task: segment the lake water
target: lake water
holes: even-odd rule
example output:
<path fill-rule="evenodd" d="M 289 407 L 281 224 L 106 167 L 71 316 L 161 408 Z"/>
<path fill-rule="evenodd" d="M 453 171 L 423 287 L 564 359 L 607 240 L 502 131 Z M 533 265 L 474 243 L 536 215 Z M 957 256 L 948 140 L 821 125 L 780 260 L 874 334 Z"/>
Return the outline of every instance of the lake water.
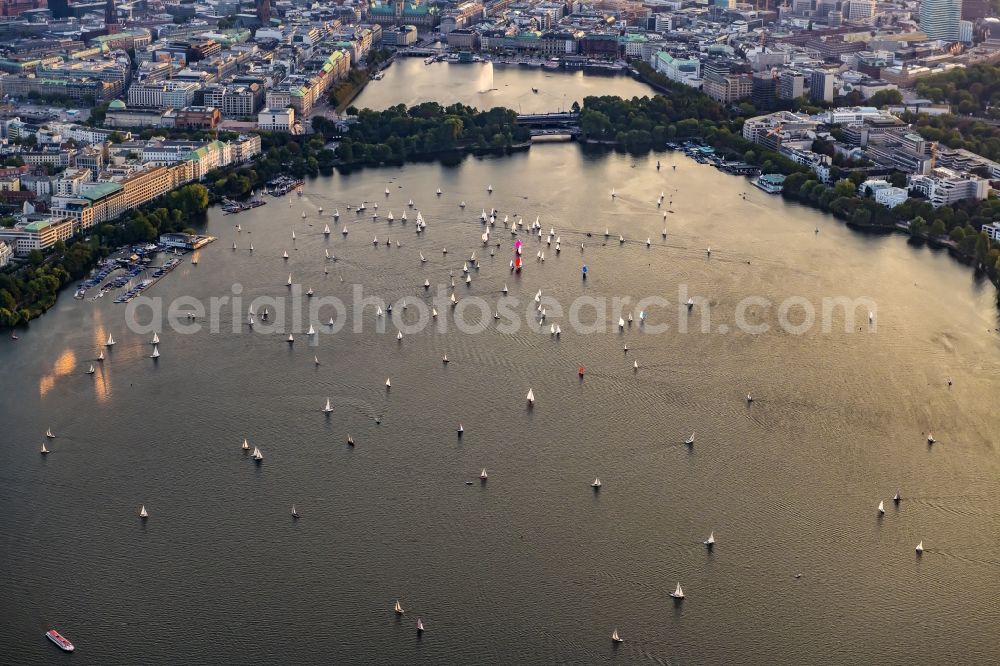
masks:
<path fill-rule="evenodd" d="M 587 95 L 616 95 L 626 98 L 654 94 L 650 87 L 625 75 L 585 74 L 581 71 L 572 72 L 487 63 L 470 63 L 464 64 L 440 62 L 425 66 L 423 58 L 398 58 L 385 72 L 383 80 L 370 82 L 352 103 L 359 108 L 381 109 L 401 103 L 411 106 L 428 101 L 437 101 L 444 105 L 458 102 L 482 109 L 501 106 L 513 109 L 519 113 L 542 113 L 569 110 L 574 101 L 581 103 Z"/>
<path fill-rule="evenodd" d="M 236 217 L 210 211 L 207 231 L 220 238 L 147 292 L 165 300 L 240 295 L 244 304 L 221 313 L 221 333 L 161 331 L 160 360 L 149 360 L 151 335 L 126 328 L 123 305 L 63 298 L 16 341 L 0 342 L 0 503 L 0 662 L 14 664 L 236 664 L 987 663 L 1000 659 L 1000 514 L 997 410 L 1000 358 L 994 288 L 942 253 L 911 246 L 902 238 L 858 235 L 828 216 L 778 199 L 681 155 L 586 154 L 570 143 L 541 145 L 510 157 L 367 170 L 307 182 L 304 197 L 284 197 Z M 426 329 L 397 340 L 392 322 L 379 334 L 372 305 L 362 315 L 363 331 L 288 337 L 242 327 L 250 298 L 288 296 L 287 279 L 349 303 L 354 285 L 388 300 L 408 299 L 407 322 L 451 272 L 460 300 L 496 302 L 505 283 L 526 314 L 538 289 L 567 309 L 536 333 L 522 314 L 517 332 L 497 333 L 491 314 L 462 306 L 467 321 L 488 324 L 486 332 Z M 574 330 L 567 310 L 582 295 L 596 303 L 662 295 L 671 305 L 649 307 L 646 328 L 668 323 L 668 333 L 643 333 L 638 321 L 619 332 L 614 311 L 603 334 Z M 874 331 L 862 308 L 846 333 L 843 312 L 799 335 L 780 329 L 778 304 L 800 297 L 789 319 L 837 295 L 874 301 Z M 525 233 L 524 271 L 511 275 L 512 237 L 501 227 L 504 215 L 556 228 L 562 252 Z M 480 211 L 496 207 L 495 257 L 481 244 Z M 53 626 L 78 645 L 70 659 L 42 637 Z M 93 377 L 83 373 L 110 332 L 118 342 Z M 739 310 L 772 330 L 753 335 L 737 326 Z M 481 264 L 465 287 L 461 268 L 474 249 Z M 681 285 L 702 301 L 689 313 L 677 303 Z M 245 437 L 266 456 L 258 467 L 239 448 Z M 48 426 L 58 435 L 45 458 L 37 453 Z M 416 208 L 429 222 L 424 235 L 412 231 Z M 680 580 L 688 597 L 677 605 L 667 595 Z M 626 641 L 615 648 L 608 637 L 616 626 Z M 718 543 L 711 553 L 701 543 L 712 530 Z M 408 613 L 398 619 L 391 610 L 398 598 Z M 346 209 L 368 199 L 364 217 Z M 708 309 L 710 333 L 697 332 Z M 412 197 L 406 226 L 397 220 Z"/>

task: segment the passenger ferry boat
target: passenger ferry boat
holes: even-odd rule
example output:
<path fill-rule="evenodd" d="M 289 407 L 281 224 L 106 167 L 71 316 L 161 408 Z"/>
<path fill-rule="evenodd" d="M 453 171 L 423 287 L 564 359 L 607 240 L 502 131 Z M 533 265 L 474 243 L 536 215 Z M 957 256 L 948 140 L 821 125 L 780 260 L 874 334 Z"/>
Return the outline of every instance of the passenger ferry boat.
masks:
<path fill-rule="evenodd" d="M 69 652 L 74 652 L 75 647 L 71 642 L 60 634 L 54 628 L 46 632 L 46 637 L 64 651 Z"/>

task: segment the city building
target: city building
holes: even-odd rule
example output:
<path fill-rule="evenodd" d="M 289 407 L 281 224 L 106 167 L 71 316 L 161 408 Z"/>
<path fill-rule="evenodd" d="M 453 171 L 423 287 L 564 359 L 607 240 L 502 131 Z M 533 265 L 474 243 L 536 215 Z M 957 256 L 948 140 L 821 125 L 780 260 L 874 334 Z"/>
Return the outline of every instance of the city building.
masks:
<path fill-rule="evenodd" d="M 962 16 L 962 0 L 920 0 L 919 19 L 920 29 L 931 39 L 938 39 L 952 41 L 958 41 L 960 37 L 960 23 Z"/>
<path fill-rule="evenodd" d="M 1000 242 L 1000 221 L 982 225 L 981 231 L 987 235 L 992 241 Z"/>
<path fill-rule="evenodd" d="M 5 268 L 10 262 L 14 254 L 12 247 L 4 241 L 0 241 L 0 268 Z"/>
<path fill-rule="evenodd" d="M 12 228 L 0 228 L 0 240 L 11 247 L 16 256 L 25 256 L 33 250 L 45 250 L 51 247 L 58 241 L 65 241 L 71 238 L 74 233 L 74 228 L 72 220 L 58 217 L 47 217 L 37 220 L 16 223 Z"/>
<path fill-rule="evenodd" d="M 697 87 L 701 85 L 701 62 L 696 58 L 678 58 L 664 51 L 655 54 L 653 61 L 653 67 L 668 78 L 674 81 Z"/>
<path fill-rule="evenodd" d="M 270 131 L 289 132 L 293 132 L 295 124 L 295 112 L 293 108 L 286 107 L 275 109 L 271 108 L 260 111 L 258 115 L 258 129 Z"/>
<path fill-rule="evenodd" d="M 923 194 L 934 207 L 952 204 L 964 200 L 982 200 L 986 198 L 990 190 L 989 181 L 967 173 L 959 173 L 944 167 L 939 167 L 932 170 L 931 174 L 925 175 L 917 174 L 908 176 L 908 188 Z"/>

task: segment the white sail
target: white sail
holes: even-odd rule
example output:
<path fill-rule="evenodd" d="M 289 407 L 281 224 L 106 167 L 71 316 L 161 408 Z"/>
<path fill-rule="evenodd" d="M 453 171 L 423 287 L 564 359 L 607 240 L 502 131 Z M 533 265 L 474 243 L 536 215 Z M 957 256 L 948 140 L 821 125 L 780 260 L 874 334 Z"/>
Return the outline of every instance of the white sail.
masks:
<path fill-rule="evenodd" d="M 595 479 L 592 483 L 591 486 L 596 489 L 596 488 L 600 488 L 602 486 L 602 482 L 600 481 L 599 477 L 595 477 Z"/>
<path fill-rule="evenodd" d="M 623 640 L 619 635 L 619 634 L 616 627 L 611 636 L 612 641 L 617 643 L 622 642 L 623 642 Z"/>
<path fill-rule="evenodd" d="M 53 434 L 51 429 L 47 429 L 45 435 L 46 437 L 50 439 L 55 438 L 55 435 Z"/>
<path fill-rule="evenodd" d="M 139 516 L 141 518 L 146 518 L 148 517 L 148 513 L 143 504 L 140 509 Z"/>
<path fill-rule="evenodd" d="M 484 480 L 488 478 L 487 472 L 485 468 L 482 469 L 479 479 Z"/>
<path fill-rule="evenodd" d="M 403 337 L 403 336 L 400 330 L 399 332 L 398 330 L 396 338 L 399 341 L 401 341 Z"/>
<path fill-rule="evenodd" d="M 884 501 L 880 501 L 877 508 L 880 514 L 884 514 L 885 512 L 884 505 Z"/>
<path fill-rule="evenodd" d="M 245 438 L 241 448 L 241 449 L 245 451 L 250 449 L 249 448 L 248 440 Z"/>
<path fill-rule="evenodd" d="M 401 606 L 400 602 L 397 600 L 394 607 L 394 612 L 397 614 L 403 614 L 404 612 L 403 608 Z"/>
<path fill-rule="evenodd" d="M 107 339 L 106 346 L 111 346 L 115 344 L 116 344 L 114 340 L 112 335 L 109 334 L 108 341 Z"/>
<path fill-rule="evenodd" d="M 680 583 L 678 582 L 674 591 L 670 596 L 676 599 L 683 599 L 685 595 L 682 588 Z"/>
<path fill-rule="evenodd" d="M 95 373 L 95 369 L 93 365 L 94 364 L 91 364 L 88 369 L 87 374 L 93 374 Z"/>
<path fill-rule="evenodd" d="M 158 334 L 154 332 L 154 335 L 152 339 L 151 344 L 157 345 L 160 341 L 158 337 Z"/>
<path fill-rule="evenodd" d="M 160 354 L 160 353 L 157 346 L 154 346 L 154 349 L 150 357 L 156 359 L 154 358 L 159 358 Z"/>
<path fill-rule="evenodd" d="M 255 447 L 253 451 L 252 456 L 255 460 L 259 461 L 263 459 L 263 456 L 259 448 Z"/>
<path fill-rule="evenodd" d="M 915 549 L 918 554 L 923 552 L 924 550 L 922 539 L 917 545 Z"/>
<path fill-rule="evenodd" d="M 527 397 L 527 401 L 530 403 L 534 403 L 535 399 L 535 397 L 532 389 L 529 388 L 529 390 L 526 397 Z"/>
<path fill-rule="evenodd" d="M 390 389 L 391 387 L 391 383 L 390 379 L 392 378 L 387 378 L 385 385 L 386 389 Z"/>
<path fill-rule="evenodd" d="M 44 441 L 41 445 L 40 453 L 44 455 L 49 453 L 49 451 L 46 447 Z"/>
<path fill-rule="evenodd" d="M 291 515 L 297 519 L 298 515 L 295 505 L 293 504 L 291 508 Z"/>
<path fill-rule="evenodd" d="M 333 411 L 333 409 L 331 403 L 331 399 L 328 397 L 326 401 L 325 405 L 322 411 L 328 413 Z"/>
<path fill-rule="evenodd" d="M 703 543 L 710 548 L 715 544 L 714 531 L 710 533 L 708 539 Z"/>

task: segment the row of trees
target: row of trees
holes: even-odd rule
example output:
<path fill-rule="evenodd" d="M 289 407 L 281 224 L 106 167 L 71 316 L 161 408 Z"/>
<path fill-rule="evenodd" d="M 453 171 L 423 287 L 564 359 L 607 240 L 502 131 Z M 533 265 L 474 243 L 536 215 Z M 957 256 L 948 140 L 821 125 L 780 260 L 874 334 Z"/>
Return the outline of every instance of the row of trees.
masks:
<path fill-rule="evenodd" d="M 409 108 L 401 104 L 381 111 L 361 110 L 338 148 L 338 156 L 342 164 L 374 164 L 390 162 L 399 163 L 409 159 L 434 155 L 457 150 L 486 151 L 505 151 L 530 139 L 530 130 L 516 125 L 516 113 L 509 109 L 497 107 L 484 112 L 459 103 L 444 107 L 433 101 Z M 332 138 L 340 134 L 332 123 L 316 123 L 314 118 L 314 128 Z"/>
<path fill-rule="evenodd" d="M 966 68 L 956 68 L 944 73 L 919 79 L 914 86 L 918 94 L 937 103 L 947 102 L 960 114 L 974 114 L 979 115 L 986 113 L 995 118 L 1000 118 L 1000 65 L 990 64 L 979 64 Z"/>
<path fill-rule="evenodd" d="M 72 241 L 68 244 L 58 240 L 47 257 L 37 250 L 31 252 L 26 264 L 13 272 L 0 274 L 0 325 L 11 326 L 26 322 L 40 315 L 53 306 L 62 287 L 85 277 L 98 261 L 125 244 L 148 242 L 155 239 L 162 233 L 185 230 L 202 219 L 209 202 L 208 189 L 201 184 L 190 184 L 171 192 L 140 208 L 126 213 L 119 223 L 104 223 L 94 230 L 89 237 Z"/>

